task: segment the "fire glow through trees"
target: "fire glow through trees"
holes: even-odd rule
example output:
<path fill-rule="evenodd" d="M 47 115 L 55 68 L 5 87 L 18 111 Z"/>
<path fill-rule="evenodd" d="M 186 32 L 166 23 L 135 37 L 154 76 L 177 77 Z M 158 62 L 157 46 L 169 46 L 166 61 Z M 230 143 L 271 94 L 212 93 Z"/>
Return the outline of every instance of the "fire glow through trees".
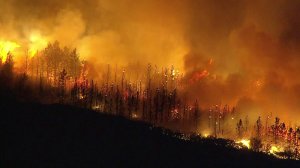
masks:
<path fill-rule="evenodd" d="M 251 140 L 239 140 L 243 138 L 250 138 L 254 133 L 258 136 L 271 135 L 276 139 L 264 138 L 271 144 L 286 142 L 298 146 L 298 129 L 300 118 L 300 56 L 300 1 L 273 1 L 221 0 L 217 1 L 205 0 L 164 0 L 160 1 L 142 0 L 88 0 L 84 1 L 78 0 L 66 1 L 58 0 L 45 1 L 39 0 L 0 0 L 0 56 L 3 63 L 7 60 L 8 52 L 14 56 L 15 69 L 16 73 L 25 73 L 34 81 L 56 88 L 73 102 L 77 101 L 87 106 L 90 96 L 87 90 L 99 93 L 91 96 L 90 108 L 100 111 L 109 111 L 121 115 L 128 115 L 132 118 L 158 123 L 181 131 L 192 130 L 207 136 L 230 137 L 251 147 Z M 196 128 L 182 121 L 196 119 Z M 265 149 L 271 153 L 279 151 L 274 145 Z M 170 120 L 178 120 L 183 124 L 165 123 Z M 282 119 L 277 123 L 276 117 Z"/>

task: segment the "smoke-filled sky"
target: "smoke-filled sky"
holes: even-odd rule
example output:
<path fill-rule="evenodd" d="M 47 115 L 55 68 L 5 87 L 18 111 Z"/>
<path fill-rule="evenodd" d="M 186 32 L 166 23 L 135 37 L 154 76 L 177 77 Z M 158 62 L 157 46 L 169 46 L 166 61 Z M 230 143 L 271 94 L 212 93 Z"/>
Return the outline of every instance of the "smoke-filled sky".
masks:
<path fill-rule="evenodd" d="M 16 41 L 24 48 L 42 48 L 49 41 L 58 40 L 61 44 L 77 48 L 81 57 L 93 63 L 95 67 L 108 63 L 122 65 L 138 63 L 143 64 L 151 63 L 160 66 L 167 66 L 174 65 L 183 71 L 185 75 L 185 79 L 189 86 L 185 91 L 189 98 L 198 98 L 201 106 L 208 106 L 218 103 L 236 105 L 238 109 L 246 112 L 264 114 L 270 113 L 279 114 L 288 119 L 292 117 L 300 118 L 300 46 L 300 1 L 296 0 L 191 0 L 55 0 L 0 0 L 0 40 Z"/>

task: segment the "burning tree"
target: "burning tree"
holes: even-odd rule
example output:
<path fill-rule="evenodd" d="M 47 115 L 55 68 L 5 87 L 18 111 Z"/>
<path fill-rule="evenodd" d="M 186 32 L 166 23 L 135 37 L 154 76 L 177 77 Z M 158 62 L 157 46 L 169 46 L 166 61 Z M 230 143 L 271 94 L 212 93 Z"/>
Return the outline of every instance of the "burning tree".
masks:
<path fill-rule="evenodd" d="M 244 131 L 244 129 L 242 120 L 241 118 L 237 124 L 236 128 L 237 132 L 239 138 L 242 138 Z"/>
<path fill-rule="evenodd" d="M 42 79 L 42 78 L 46 78 L 47 83 L 53 86 L 59 86 L 60 74 L 64 69 L 67 73 L 69 75 L 65 77 L 74 80 L 79 77 L 81 70 L 81 65 L 79 57 L 76 49 L 71 50 L 70 48 L 66 47 L 61 48 L 59 42 L 55 41 L 57 42 L 51 43 L 49 43 L 47 47 L 43 50 L 41 52 L 37 52 L 29 61 L 29 65 L 31 70 L 31 76 L 34 77 Z M 27 58 L 26 61 L 27 62 Z"/>
<path fill-rule="evenodd" d="M 276 116 L 274 125 L 272 125 L 273 134 L 275 143 L 277 143 L 279 136 L 279 127 L 280 129 L 279 125 L 280 123 L 280 119 L 277 117 Z"/>
<path fill-rule="evenodd" d="M 252 137 L 250 140 L 250 143 L 251 149 L 257 152 L 259 152 L 262 147 L 262 143 L 260 138 L 256 137 Z"/>
<path fill-rule="evenodd" d="M 258 117 L 257 121 L 256 122 L 255 129 L 256 137 L 260 139 L 262 135 L 262 128 L 263 130 L 262 126 L 263 128 L 262 124 L 261 117 Z"/>
<path fill-rule="evenodd" d="M 65 69 L 64 68 L 62 72 L 60 72 L 59 83 L 59 94 L 58 92 L 59 96 L 59 102 L 62 103 L 64 102 L 65 96 L 66 79 L 66 77 L 67 73 Z"/>
<path fill-rule="evenodd" d="M 13 56 L 9 51 L 7 54 L 6 60 L 2 66 L 1 70 L 1 74 L 3 82 L 0 83 L 3 84 L 8 84 L 6 85 L 11 86 L 10 83 L 11 81 L 12 83 L 12 79 L 14 75 L 13 70 L 14 63 Z"/>

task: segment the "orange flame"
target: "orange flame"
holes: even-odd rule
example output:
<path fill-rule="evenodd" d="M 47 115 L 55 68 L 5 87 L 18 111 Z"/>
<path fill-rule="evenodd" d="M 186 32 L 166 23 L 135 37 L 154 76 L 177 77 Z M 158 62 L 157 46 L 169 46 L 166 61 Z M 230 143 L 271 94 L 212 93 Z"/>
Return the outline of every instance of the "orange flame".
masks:
<path fill-rule="evenodd" d="M 202 70 L 204 71 L 197 71 L 193 73 L 195 74 L 193 74 L 191 79 L 190 80 L 191 83 L 194 83 L 203 79 L 209 76 L 210 73 L 206 70 Z"/>
<path fill-rule="evenodd" d="M 12 52 L 16 49 L 20 47 L 20 45 L 14 42 L 10 41 L 0 41 L 0 53 L 1 61 L 4 62 L 5 62 L 7 58 L 7 54 L 10 52 Z"/>
<path fill-rule="evenodd" d="M 28 53 L 30 57 L 31 58 L 35 56 L 37 54 L 38 50 L 41 50 L 46 47 L 48 43 L 45 37 L 43 37 L 38 33 L 35 33 L 31 34 L 29 39 L 30 41 Z"/>

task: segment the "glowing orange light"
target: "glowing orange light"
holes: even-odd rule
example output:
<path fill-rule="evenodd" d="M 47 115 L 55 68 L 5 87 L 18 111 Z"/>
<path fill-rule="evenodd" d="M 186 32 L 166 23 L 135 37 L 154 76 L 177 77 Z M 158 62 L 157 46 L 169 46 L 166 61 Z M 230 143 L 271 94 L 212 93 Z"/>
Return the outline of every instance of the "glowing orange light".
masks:
<path fill-rule="evenodd" d="M 37 54 L 38 50 L 41 50 L 46 47 L 48 43 L 47 40 L 38 33 L 33 33 L 35 34 L 31 34 L 29 38 L 30 41 L 28 53 L 30 57 L 31 58 L 35 56 Z"/>
<path fill-rule="evenodd" d="M 209 135 L 208 133 L 203 133 L 203 135 L 206 139 Z"/>
<path fill-rule="evenodd" d="M 249 150 L 251 146 L 250 145 L 250 140 L 246 139 L 242 139 L 242 140 L 236 142 L 239 143 L 248 148 Z"/>
<path fill-rule="evenodd" d="M 191 83 L 193 83 L 203 79 L 207 77 L 207 75 L 208 77 L 210 73 L 206 70 L 201 71 L 195 72 L 190 80 Z"/>
<path fill-rule="evenodd" d="M 135 114 L 132 114 L 132 118 L 135 119 L 139 118 L 137 114 L 133 113 Z"/>
<path fill-rule="evenodd" d="M 20 47 L 20 45 L 14 42 L 10 41 L 0 41 L 0 53 L 1 61 L 4 62 L 5 62 L 7 58 L 7 54 L 10 52 L 12 52 L 16 49 Z"/>
<path fill-rule="evenodd" d="M 254 85 L 258 88 L 260 88 L 262 85 L 263 84 L 261 80 L 256 80 L 254 83 Z"/>
<path fill-rule="evenodd" d="M 213 64 L 213 60 L 212 57 L 209 61 L 209 65 L 212 65 Z"/>
<path fill-rule="evenodd" d="M 275 146 L 271 146 L 271 148 L 269 152 L 274 155 L 275 155 L 279 152 L 282 152 L 282 148 L 281 150 L 280 148 Z"/>

